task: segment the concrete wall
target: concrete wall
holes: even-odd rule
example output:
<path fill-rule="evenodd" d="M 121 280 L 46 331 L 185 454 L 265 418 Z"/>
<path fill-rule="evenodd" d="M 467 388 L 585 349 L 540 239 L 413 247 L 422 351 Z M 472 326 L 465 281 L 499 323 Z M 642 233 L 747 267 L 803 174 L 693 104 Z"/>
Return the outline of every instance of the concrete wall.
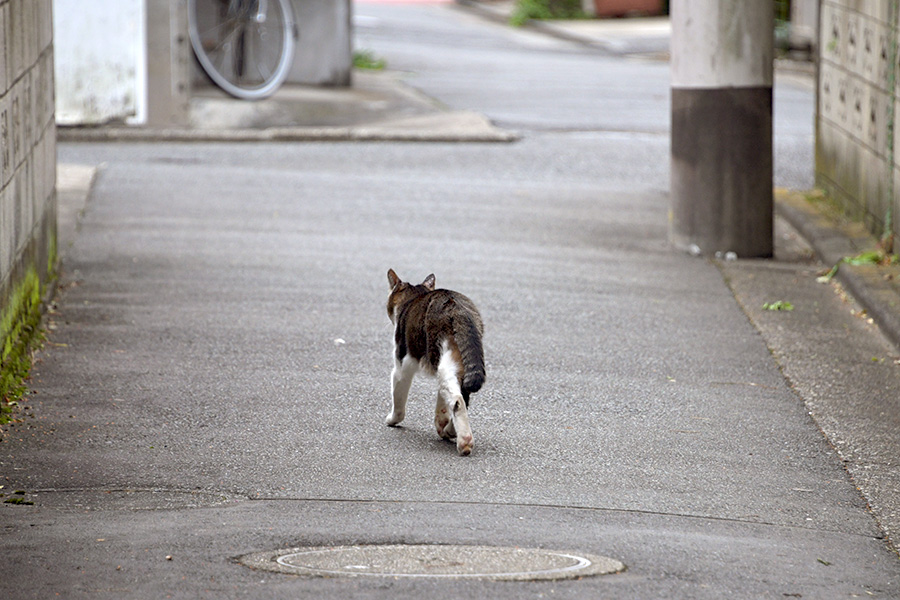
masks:
<path fill-rule="evenodd" d="M 351 85 L 352 57 L 351 0 L 291 0 L 298 25 L 299 35 L 293 67 L 288 77 L 288 82 L 312 85 L 347 86 Z"/>
<path fill-rule="evenodd" d="M 900 0 L 823 0 L 821 6 L 819 52 L 820 64 L 816 126 L 816 180 L 854 216 L 863 220 L 874 234 L 881 236 L 890 228 L 896 247 L 900 237 L 900 136 L 894 134 L 896 117 L 900 111 L 900 66 L 898 62 L 898 43 L 900 39 Z"/>
<path fill-rule="evenodd" d="M 352 0 L 291 0 L 298 31 L 298 37 L 293 65 L 285 83 L 324 86 L 349 86 L 352 82 Z M 192 76 L 193 83 L 205 85 L 209 82 L 191 53 L 190 61 L 193 65 Z"/>
<path fill-rule="evenodd" d="M 186 125 L 189 120 L 191 81 L 193 58 L 188 32 L 187 0 L 146 0 L 145 10 L 146 21 L 147 62 L 146 66 L 147 84 L 147 125 L 153 127 L 174 127 Z"/>
<path fill-rule="evenodd" d="M 22 319 L 37 308 L 34 299 L 40 297 L 49 275 L 56 267 L 56 206 L 55 183 L 56 161 L 56 132 L 54 120 L 53 33 L 51 17 L 51 0 L 0 0 L 0 356 L 5 364 L 10 352 L 10 342 L 21 328 Z"/>
<path fill-rule="evenodd" d="M 59 125 L 96 124 L 117 120 L 142 124 L 146 118 L 146 32 L 144 0 L 53 0 L 56 59 L 55 72 L 57 98 L 56 107 L 56 118 Z"/>

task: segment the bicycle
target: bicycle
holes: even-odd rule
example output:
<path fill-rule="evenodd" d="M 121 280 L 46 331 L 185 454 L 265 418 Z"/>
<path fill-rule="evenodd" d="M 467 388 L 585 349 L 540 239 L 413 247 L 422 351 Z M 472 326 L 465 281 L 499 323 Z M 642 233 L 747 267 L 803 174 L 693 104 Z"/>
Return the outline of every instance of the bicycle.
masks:
<path fill-rule="evenodd" d="M 295 44 L 298 35 L 290 0 L 188 0 L 188 25 L 190 41 L 199 63 L 215 84 L 231 95 L 243 99 L 262 99 L 274 93 L 286 78 L 293 61 Z"/>

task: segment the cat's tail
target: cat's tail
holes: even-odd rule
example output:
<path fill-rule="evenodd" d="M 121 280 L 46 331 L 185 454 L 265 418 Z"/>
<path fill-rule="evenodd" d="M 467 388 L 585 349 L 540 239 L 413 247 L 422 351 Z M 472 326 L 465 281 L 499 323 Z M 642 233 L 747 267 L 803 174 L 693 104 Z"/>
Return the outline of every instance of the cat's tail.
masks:
<path fill-rule="evenodd" d="M 454 319 L 454 337 L 459 350 L 463 369 L 463 375 L 461 389 L 467 407 L 469 402 L 469 395 L 480 390 L 486 379 L 481 329 L 473 318 Z"/>

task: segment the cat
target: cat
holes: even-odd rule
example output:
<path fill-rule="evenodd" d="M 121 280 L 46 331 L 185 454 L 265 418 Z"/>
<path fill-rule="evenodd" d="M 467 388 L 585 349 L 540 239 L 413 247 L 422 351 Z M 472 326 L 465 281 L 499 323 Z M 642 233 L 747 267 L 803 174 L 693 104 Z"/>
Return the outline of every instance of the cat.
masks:
<path fill-rule="evenodd" d="M 392 381 L 392 410 L 385 419 L 388 426 L 395 426 L 404 420 L 409 390 L 414 375 L 420 370 L 439 379 L 439 386 L 435 414 L 435 427 L 440 437 L 449 440 L 455 438 L 459 455 L 466 456 L 472 452 L 473 440 L 467 409 L 470 396 L 482 387 L 486 376 L 483 353 L 483 322 L 478 310 L 469 298 L 457 292 L 435 288 L 435 277 L 431 273 L 419 286 L 403 282 L 391 268 L 387 274 L 391 290 L 387 304 L 387 312 L 395 327 Z"/>

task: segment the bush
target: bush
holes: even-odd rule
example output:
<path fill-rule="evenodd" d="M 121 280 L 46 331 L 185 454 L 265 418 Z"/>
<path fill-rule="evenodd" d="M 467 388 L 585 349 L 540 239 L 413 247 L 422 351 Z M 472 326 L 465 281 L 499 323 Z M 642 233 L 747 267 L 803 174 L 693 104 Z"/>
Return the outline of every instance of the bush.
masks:
<path fill-rule="evenodd" d="M 581 0 L 517 0 L 515 7 L 510 18 L 510 24 L 520 26 L 530 19 L 567 19 L 584 18 L 588 16 L 582 11 Z"/>

